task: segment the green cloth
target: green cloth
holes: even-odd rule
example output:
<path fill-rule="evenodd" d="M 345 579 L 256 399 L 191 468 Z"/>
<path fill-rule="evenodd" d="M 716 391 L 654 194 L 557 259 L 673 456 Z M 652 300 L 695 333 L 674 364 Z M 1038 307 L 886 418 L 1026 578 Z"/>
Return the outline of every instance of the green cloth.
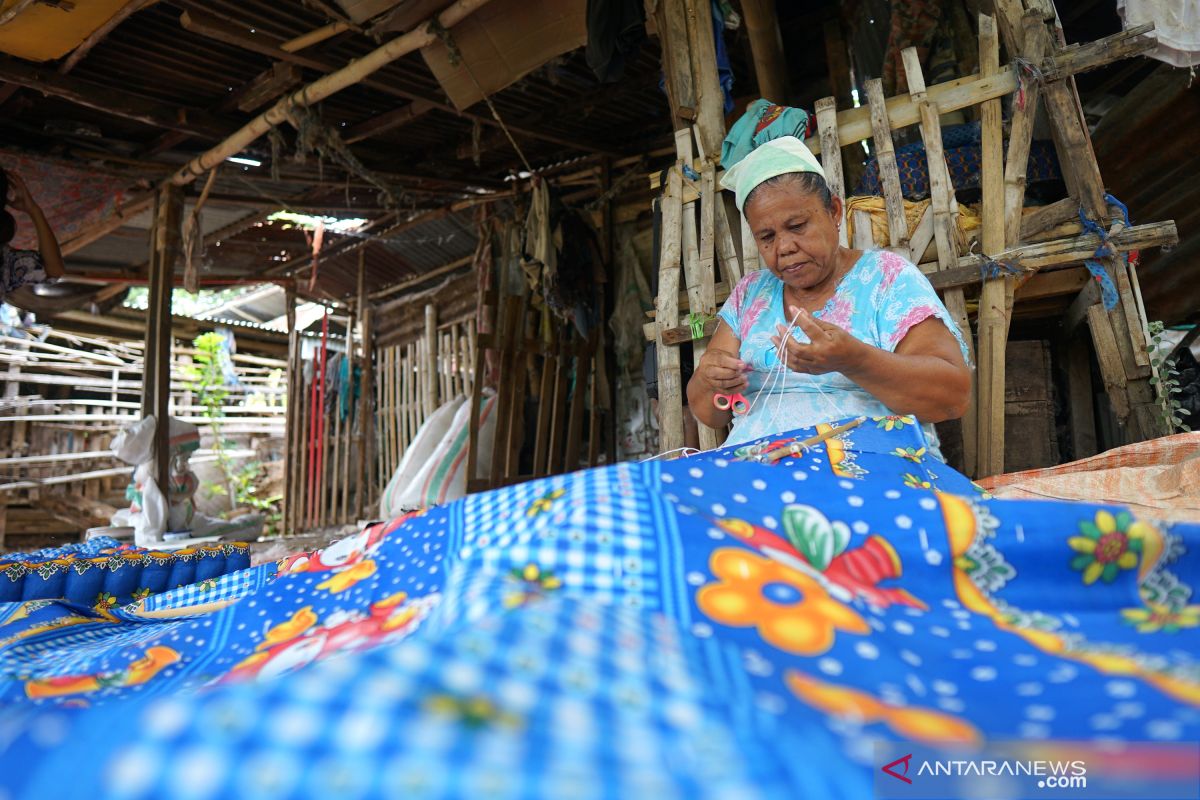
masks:
<path fill-rule="evenodd" d="M 763 182 L 779 175 L 790 173 L 812 172 L 824 176 L 824 171 L 815 156 L 799 138 L 792 136 L 785 136 L 763 143 L 724 173 L 721 182 L 723 188 L 734 191 L 737 208 L 744 213 L 744 204 L 750 193 Z"/>

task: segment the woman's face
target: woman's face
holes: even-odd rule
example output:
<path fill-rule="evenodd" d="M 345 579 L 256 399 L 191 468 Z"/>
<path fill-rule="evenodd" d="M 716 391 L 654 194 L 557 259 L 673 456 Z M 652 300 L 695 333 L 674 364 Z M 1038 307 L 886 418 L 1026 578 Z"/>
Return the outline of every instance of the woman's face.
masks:
<path fill-rule="evenodd" d="M 842 212 L 840 199 L 834 196 L 832 210 L 825 207 L 817 194 L 806 192 L 797 182 L 785 182 L 779 184 L 763 186 L 756 190 L 745 208 L 746 218 L 756 241 L 761 259 L 776 276 L 792 289 L 809 290 L 818 287 L 832 276 L 837 269 L 839 246 L 838 222 Z"/>

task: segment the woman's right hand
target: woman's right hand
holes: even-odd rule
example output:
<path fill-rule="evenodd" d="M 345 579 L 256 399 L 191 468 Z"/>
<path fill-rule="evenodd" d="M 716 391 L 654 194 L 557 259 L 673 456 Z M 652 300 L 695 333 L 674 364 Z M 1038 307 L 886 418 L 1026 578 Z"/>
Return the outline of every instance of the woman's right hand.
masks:
<path fill-rule="evenodd" d="M 738 353 L 710 346 L 701 358 L 697 371 L 709 389 L 714 393 L 728 394 L 743 391 L 748 388 L 748 380 L 746 374 L 750 367 L 738 357 Z"/>

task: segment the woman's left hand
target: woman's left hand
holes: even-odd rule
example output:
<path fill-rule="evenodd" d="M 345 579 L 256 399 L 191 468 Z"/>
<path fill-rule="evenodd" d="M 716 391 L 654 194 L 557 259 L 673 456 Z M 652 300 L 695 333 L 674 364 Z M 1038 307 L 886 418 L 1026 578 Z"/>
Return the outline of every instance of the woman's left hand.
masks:
<path fill-rule="evenodd" d="M 798 327 L 809 337 L 810 343 L 800 343 L 793 338 L 786 327 L 782 325 L 777 326 L 778 335 L 771 338 L 777 349 L 786 336 L 786 349 L 784 363 L 793 371 L 810 374 L 824 374 L 832 372 L 850 373 L 863 357 L 864 343 L 837 326 L 817 319 L 805 310 L 790 309 Z"/>
<path fill-rule="evenodd" d="M 13 196 L 6 200 L 13 209 L 30 215 L 37 205 L 22 178 L 14 172 L 9 172 L 8 176 L 10 189 Z"/>

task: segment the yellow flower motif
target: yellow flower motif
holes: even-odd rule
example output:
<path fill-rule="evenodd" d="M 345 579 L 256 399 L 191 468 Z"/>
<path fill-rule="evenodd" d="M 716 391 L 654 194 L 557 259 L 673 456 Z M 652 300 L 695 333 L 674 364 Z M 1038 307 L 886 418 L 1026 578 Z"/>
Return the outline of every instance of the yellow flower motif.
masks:
<path fill-rule="evenodd" d="M 880 417 L 873 417 L 872 420 L 876 423 L 878 428 L 882 428 L 886 431 L 901 430 L 907 425 L 913 425 L 916 421 L 914 417 L 907 415 L 888 415 Z"/>
<path fill-rule="evenodd" d="M 1194 605 L 1175 610 L 1161 605 L 1151 604 L 1144 608 L 1122 609 L 1121 614 L 1127 623 L 1135 626 L 1139 633 L 1177 633 L 1180 629 L 1200 627 L 1200 605 Z"/>
<path fill-rule="evenodd" d="M 742 549 L 722 548 L 715 551 L 710 560 L 710 570 L 720 581 L 702 586 L 696 596 L 696 602 L 702 612 L 715 622 L 732 627 L 756 627 L 763 639 L 780 650 L 798 655 L 813 656 L 825 653 L 833 645 L 836 629 L 865 636 L 870 632 L 869 626 L 856 612 L 833 599 L 817 581 L 794 569 Z"/>
<path fill-rule="evenodd" d="M 906 473 L 902 476 L 905 487 L 916 489 L 923 489 L 927 490 L 932 489 L 932 484 L 928 481 L 916 475 L 910 473 Z"/>
<path fill-rule="evenodd" d="M 546 493 L 541 497 L 533 501 L 527 509 L 526 514 L 527 518 L 532 518 L 542 513 L 547 512 L 553 507 L 553 502 L 565 495 L 565 490 L 560 488 Z"/>
<path fill-rule="evenodd" d="M 925 447 L 917 448 L 908 447 L 902 448 L 898 447 L 893 450 L 893 455 L 918 464 L 923 462 L 926 451 Z"/>
<path fill-rule="evenodd" d="M 1067 542 L 1070 548 L 1077 553 L 1070 563 L 1073 570 L 1081 571 L 1084 584 L 1090 585 L 1101 579 L 1106 583 L 1112 583 L 1121 570 L 1135 569 L 1143 550 L 1144 538 L 1154 533 L 1152 527 L 1145 522 L 1135 521 L 1129 512 L 1122 511 L 1115 516 L 1106 510 L 1097 511 L 1093 520 L 1085 520 L 1079 523 L 1079 530 L 1082 535 L 1069 537 Z"/>
<path fill-rule="evenodd" d="M 546 592 L 560 589 L 563 585 L 561 579 L 549 571 L 542 571 L 538 564 L 531 562 L 523 568 L 514 568 L 511 573 L 512 579 L 520 583 L 521 587 L 517 592 L 507 595 L 504 599 L 505 606 L 509 608 L 515 608 L 540 597 Z"/>

